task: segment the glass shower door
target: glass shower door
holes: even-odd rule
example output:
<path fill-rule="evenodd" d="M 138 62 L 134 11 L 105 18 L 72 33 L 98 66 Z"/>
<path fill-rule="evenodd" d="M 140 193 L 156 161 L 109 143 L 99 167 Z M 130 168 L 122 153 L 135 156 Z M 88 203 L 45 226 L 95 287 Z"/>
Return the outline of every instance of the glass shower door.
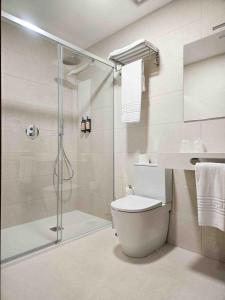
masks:
<path fill-rule="evenodd" d="M 62 235 L 63 240 L 78 237 L 101 228 L 111 225 L 110 203 L 113 199 L 113 189 L 114 185 L 113 178 L 113 68 L 80 52 L 62 46 L 61 59 L 61 73 L 62 79 L 61 86 L 63 129 L 62 156 L 62 228 L 63 226 Z"/>
<path fill-rule="evenodd" d="M 1 234 L 2 244 L 1 255 L 3 261 L 8 259 L 55 242 L 60 234 L 58 213 L 60 209 L 58 183 L 59 178 L 53 183 L 53 172 L 58 153 L 58 61 L 57 44 L 48 40 L 33 32 L 9 22 L 2 21 L 2 143 L 2 177 L 1 188 L 2 192 L 1 211 Z M 59 166 L 55 171 L 58 177 Z"/>
<path fill-rule="evenodd" d="M 2 70 L 1 78 L 2 82 L 2 141 L 1 220 L 1 259 L 5 261 L 29 252 L 66 239 L 79 237 L 83 235 L 97 230 L 111 224 L 110 209 L 110 204 L 113 199 L 114 184 L 113 179 L 113 68 L 108 64 L 90 56 L 85 52 L 71 45 L 73 49 L 62 46 L 60 40 L 46 33 L 36 33 L 32 26 L 25 25 L 18 21 L 9 21 L 7 17 L 3 17 L 1 24 Z"/>

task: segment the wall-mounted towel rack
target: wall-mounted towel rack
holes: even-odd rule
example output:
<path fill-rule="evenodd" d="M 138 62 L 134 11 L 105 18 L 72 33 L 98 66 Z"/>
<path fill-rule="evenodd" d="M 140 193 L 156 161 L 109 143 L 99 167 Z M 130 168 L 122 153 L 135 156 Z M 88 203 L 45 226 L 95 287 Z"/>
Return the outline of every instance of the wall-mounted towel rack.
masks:
<path fill-rule="evenodd" d="M 141 59 L 152 58 L 157 66 L 159 66 L 159 49 L 154 46 L 153 44 L 146 40 L 142 39 L 135 42 L 123 48 L 114 51 L 109 55 L 109 59 L 115 63 L 116 64 L 116 68 L 118 68 L 118 65 L 121 66 L 125 65 L 137 60 Z"/>
<path fill-rule="evenodd" d="M 204 162 L 220 163 L 225 163 L 225 159 L 223 158 L 201 158 L 193 157 L 195 158 L 191 158 L 190 161 L 191 164 L 194 165 L 197 163 Z"/>

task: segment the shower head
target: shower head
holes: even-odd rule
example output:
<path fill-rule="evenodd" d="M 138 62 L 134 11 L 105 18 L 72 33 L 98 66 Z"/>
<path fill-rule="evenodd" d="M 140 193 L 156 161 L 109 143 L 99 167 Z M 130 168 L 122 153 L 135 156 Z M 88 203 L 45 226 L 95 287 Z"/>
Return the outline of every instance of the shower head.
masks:
<path fill-rule="evenodd" d="M 75 75 L 75 76 L 87 69 L 87 68 L 95 62 L 95 61 L 93 58 L 90 62 L 90 59 L 87 60 L 87 59 L 82 60 L 78 55 L 68 55 L 64 56 L 62 63 L 67 66 L 69 67 L 64 67 L 64 73 L 63 77 L 64 77 L 61 81 L 57 78 L 54 78 L 54 81 L 58 83 L 61 83 L 65 88 L 74 89 L 76 88 L 75 82 L 72 81 L 74 80 L 73 78 L 69 78 L 70 76 Z M 74 66 L 74 67 L 71 71 L 71 67 Z M 70 69 L 68 72 L 68 68 Z"/>
<path fill-rule="evenodd" d="M 72 75 L 76 75 L 85 70 L 91 65 L 93 65 L 95 61 L 93 58 L 92 60 L 84 64 L 77 67 L 77 68 L 72 70 L 67 73 L 66 77 L 68 77 Z"/>
<path fill-rule="evenodd" d="M 75 89 L 76 87 L 76 85 L 70 81 L 66 79 L 62 79 L 61 82 L 58 78 L 54 78 L 54 81 L 58 84 L 62 84 L 63 86 L 64 87 L 70 89 Z"/>
<path fill-rule="evenodd" d="M 65 56 L 63 59 L 63 64 L 66 65 L 70 66 L 77 65 L 81 63 L 81 59 L 76 55 L 72 55 L 68 56 Z"/>

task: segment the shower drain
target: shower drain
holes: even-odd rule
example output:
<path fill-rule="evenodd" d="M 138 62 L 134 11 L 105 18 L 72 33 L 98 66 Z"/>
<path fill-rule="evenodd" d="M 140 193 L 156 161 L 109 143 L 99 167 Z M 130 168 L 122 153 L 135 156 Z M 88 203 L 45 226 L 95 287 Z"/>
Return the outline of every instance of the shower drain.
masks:
<path fill-rule="evenodd" d="M 64 230 L 64 228 L 59 226 L 53 226 L 55 227 L 51 227 L 50 230 L 55 232 L 60 230 Z"/>

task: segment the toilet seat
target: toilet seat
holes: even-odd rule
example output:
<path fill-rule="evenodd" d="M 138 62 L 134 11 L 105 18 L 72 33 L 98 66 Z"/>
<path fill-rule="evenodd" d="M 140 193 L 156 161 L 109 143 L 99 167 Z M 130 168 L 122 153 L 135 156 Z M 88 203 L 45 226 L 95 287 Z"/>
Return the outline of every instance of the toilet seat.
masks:
<path fill-rule="evenodd" d="M 130 195 L 125 197 L 124 197 L 114 201 L 111 204 L 112 209 L 114 209 L 118 211 L 127 212 L 141 212 L 146 211 L 162 206 L 162 201 L 154 199 L 144 197 L 135 195 Z"/>

